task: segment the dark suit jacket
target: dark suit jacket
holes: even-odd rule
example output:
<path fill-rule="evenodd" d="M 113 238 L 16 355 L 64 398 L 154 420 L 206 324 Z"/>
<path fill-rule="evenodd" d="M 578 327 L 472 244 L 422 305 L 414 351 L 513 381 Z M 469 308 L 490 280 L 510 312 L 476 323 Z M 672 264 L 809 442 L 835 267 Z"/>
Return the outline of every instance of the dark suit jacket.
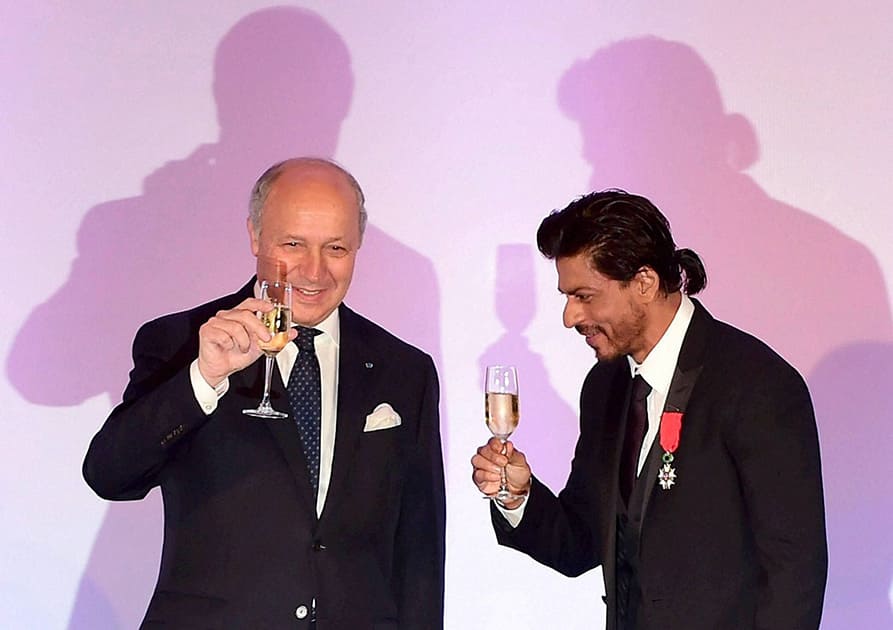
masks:
<path fill-rule="evenodd" d="M 711 317 L 698 302 L 682 347 L 667 403 L 685 402 L 680 442 L 675 454 L 676 484 L 667 491 L 654 482 L 662 453 L 657 440 L 637 485 L 645 484 L 635 511 L 641 512 L 639 547 L 639 585 L 642 597 L 636 628 L 672 630 L 814 629 L 819 626 L 827 568 L 824 510 L 817 433 L 810 396 L 800 375 L 762 342 Z M 493 509 L 494 526 L 500 543 L 520 550 L 566 575 L 573 576 L 603 565 L 608 607 L 607 628 L 615 629 L 615 555 L 619 460 L 624 433 L 625 401 L 631 378 L 626 358 L 598 363 L 589 373 L 582 389 L 580 434 L 568 483 L 557 497 L 535 478 L 521 523 L 515 530 Z"/>
<path fill-rule="evenodd" d="M 198 350 L 198 327 L 218 310 L 231 308 L 252 294 L 253 280 L 238 293 L 185 312 L 163 317 L 142 326 L 134 342 L 134 367 L 122 401 L 92 441 L 84 463 L 84 478 L 101 497 L 118 500 L 141 499 L 153 486 L 160 486 L 164 504 L 164 543 L 158 582 L 143 627 L 264 629 L 309 627 L 310 613 L 299 620 L 298 608 L 316 605 L 318 630 L 415 629 L 443 628 L 445 498 L 439 424 L 437 376 L 432 359 L 342 305 L 337 426 L 331 479 L 324 509 L 319 519 L 296 426 L 291 420 L 262 420 L 243 415 L 242 409 L 256 407 L 263 388 L 263 360 L 231 376 L 229 390 L 210 417 L 205 415 L 193 395 L 188 372 Z M 400 427 L 364 433 L 365 418 L 381 402 L 388 402 L 403 418 Z M 272 388 L 273 406 L 288 409 L 282 380 L 277 371 Z"/>

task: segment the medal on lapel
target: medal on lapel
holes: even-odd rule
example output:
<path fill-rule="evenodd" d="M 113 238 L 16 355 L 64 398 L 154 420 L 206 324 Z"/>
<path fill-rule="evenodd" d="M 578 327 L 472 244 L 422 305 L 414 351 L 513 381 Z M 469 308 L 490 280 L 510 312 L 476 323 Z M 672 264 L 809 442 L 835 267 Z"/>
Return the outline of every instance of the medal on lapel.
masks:
<path fill-rule="evenodd" d="M 662 456 L 662 465 L 658 473 L 658 479 L 662 490 L 670 490 L 676 482 L 677 475 L 673 464 L 675 452 L 678 448 L 682 424 L 683 413 L 676 411 L 664 411 L 661 417 L 660 430 L 660 445 L 664 452 Z"/>

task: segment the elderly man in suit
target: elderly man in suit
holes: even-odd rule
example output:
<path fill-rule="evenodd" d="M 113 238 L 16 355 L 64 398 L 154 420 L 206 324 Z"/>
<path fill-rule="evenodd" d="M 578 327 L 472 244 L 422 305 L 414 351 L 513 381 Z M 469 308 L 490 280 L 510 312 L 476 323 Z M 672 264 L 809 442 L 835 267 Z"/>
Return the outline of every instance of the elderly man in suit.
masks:
<path fill-rule="evenodd" d="M 325 159 L 297 158 L 274 165 L 255 183 L 247 229 L 253 253 L 261 260 L 275 260 L 293 286 L 293 339 L 277 356 L 272 382 L 272 402 L 289 410 L 288 419 L 255 419 L 241 412 L 257 405 L 265 384 L 259 344 L 271 338 L 256 314 L 272 307 L 260 298 L 255 277 L 235 294 L 144 324 L 133 343 L 134 367 L 122 400 L 92 441 L 84 463 L 84 478 L 101 497 L 116 500 L 140 499 L 154 486 L 161 486 L 164 504 L 164 541 L 159 578 L 142 627 L 254 629 L 303 628 L 331 630 L 443 628 L 445 498 L 438 409 L 438 381 L 432 359 L 346 307 L 342 301 L 349 287 L 366 218 L 362 190 L 348 171 Z"/>
<path fill-rule="evenodd" d="M 568 482 L 557 496 L 533 476 L 525 456 L 510 443 L 489 442 L 472 458 L 473 479 L 481 491 L 492 496 L 499 487 L 500 469 L 505 466 L 511 496 L 492 506 L 492 520 L 499 543 L 521 551 L 570 577 L 603 566 L 608 630 L 816 630 L 820 620 L 827 569 L 823 497 L 817 433 L 810 396 L 801 375 L 758 339 L 714 319 L 692 295 L 706 284 L 705 268 L 693 250 L 675 248 L 667 220 L 648 199 L 613 190 L 586 195 L 543 220 L 537 235 L 540 250 L 557 264 L 559 290 L 566 298 L 563 323 L 583 334 L 598 358 L 583 384 L 580 406 L 580 433 Z"/>

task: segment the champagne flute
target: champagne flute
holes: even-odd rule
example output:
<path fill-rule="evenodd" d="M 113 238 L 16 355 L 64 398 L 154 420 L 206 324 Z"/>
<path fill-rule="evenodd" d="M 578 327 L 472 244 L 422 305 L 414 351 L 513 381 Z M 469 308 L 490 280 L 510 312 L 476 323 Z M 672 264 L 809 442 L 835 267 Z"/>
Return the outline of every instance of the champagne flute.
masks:
<path fill-rule="evenodd" d="M 271 303 L 274 307 L 269 312 L 259 313 L 259 317 L 270 333 L 271 339 L 265 342 L 258 340 L 258 344 L 265 356 L 265 376 L 263 397 L 258 407 L 254 409 L 244 409 L 243 414 L 263 418 L 286 418 L 289 414 L 272 409 L 270 402 L 270 389 L 273 363 L 275 356 L 287 345 L 292 322 L 291 310 L 292 302 L 292 285 L 285 281 L 268 281 L 264 280 L 261 284 L 261 292 L 260 299 Z"/>
<path fill-rule="evenodd" d="M 503 443 L 503 453 L 505 453 L 505 443 L 516 428 L 520 419 L 519 408 L 519 393 L 516 367 L 512 366 L 502 366 L 495 365 L 486 367 L 485 388 L 485 415 L 486 423 L 491 433 Z M 498 492 L 491 497 L 484 497 L 501 502 L 509 501 L 520 497 L 510 492 L 507 487 L 506 473 L 504 466 L 501 471 L 500 488 Z"/>

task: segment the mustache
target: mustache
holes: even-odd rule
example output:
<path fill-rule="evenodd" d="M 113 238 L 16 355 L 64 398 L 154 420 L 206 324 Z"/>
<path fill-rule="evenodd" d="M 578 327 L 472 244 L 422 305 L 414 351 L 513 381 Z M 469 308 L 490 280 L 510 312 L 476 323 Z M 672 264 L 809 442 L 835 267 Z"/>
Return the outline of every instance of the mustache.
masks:
<path fill-rule="evenodd" d="M 604 332 L 601 327 L 594 325 L 576 325 L 575 330 L 580 334 L 584 336 L 589 337 L 593 336 L 597 332 L 604 334 Z"/>

